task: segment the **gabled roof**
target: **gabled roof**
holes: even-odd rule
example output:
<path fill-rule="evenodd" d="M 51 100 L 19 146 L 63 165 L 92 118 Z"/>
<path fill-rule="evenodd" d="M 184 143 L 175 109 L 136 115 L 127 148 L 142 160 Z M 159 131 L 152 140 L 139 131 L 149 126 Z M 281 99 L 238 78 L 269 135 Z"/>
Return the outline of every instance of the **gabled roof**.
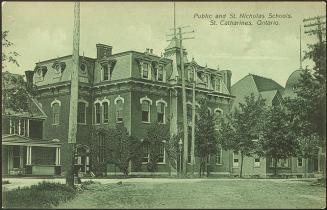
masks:
<path fill-rule="evenodd" d="M 2 116 L 3 115 L 5 115 L 18 117 L 29 118 L 33 118 L 46 119 L 47 117 L 47 116 L 41 107 L 39 103 L 36 99 L 29 95 L 28 111 L 14 111 L 13 109 L 6 107 L 3 110 Z"/>
<path fill-rule="evenodd" d="M 252 74 L 250 74 L 252 77 L 259 92 L 265 91 L 278 90 L 283 91 L 284 89 L 281 85 L 274 81 L 274 80 L 260 76 Z"/>
<path fill-rule="evenodd" d="M 36 140 L 23 136 L 22 136 L 15 134 L 5 134 L 7 135 L 2 135 L 2 145 L 22 145 L 35 146 L 54 147 L 58 147 L 62 144 L 58 139 L 48 140 Z"/>

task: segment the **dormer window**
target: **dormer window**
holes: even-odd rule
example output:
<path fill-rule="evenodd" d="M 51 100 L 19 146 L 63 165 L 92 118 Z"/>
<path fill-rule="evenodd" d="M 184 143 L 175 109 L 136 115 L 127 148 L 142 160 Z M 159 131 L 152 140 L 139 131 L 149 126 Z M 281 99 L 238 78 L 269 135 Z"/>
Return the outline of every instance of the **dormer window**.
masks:
<path fill-rule="evenodd" d="M 149 63 L 144 63 L 143 68 L 142 74 L 143 72 L 142 77 L 142 78 L 147 79 L 149 79 L 149 72 L 150 68 L 151 68 Z"/>
<path fill-rule="evenodd" d="M 164 72 L 163 67 L 159 67 L 157 76 L 157 80 L 159 81 L 163 81 L 163 70 Z"/>
<path fill-rule="evenodd" d="M 103 76 L 102 74 L 103 81 L 108 81 L 109 79 L 110 78 L 108 65 L 103 65 L 102 68 L 103 71 L 102 72 Z"/>
<path fill-rule="evenodd" d="M 220 78 L 216 78 L 215 83 L 215 89 L 216 91 L 220 91 L 220 85 L 221 79 Z"/>
<path fill-rule="evenodd" d="M 81 64 L 80 67 L 81 73 L 86 73 L 87 69 L 87 68 L 86 64 Z"/>
<path fill-rule="evenodd" d="M 189 81 L 194 81 L 194 70 L 193 69 L 189 69 L 188 72 L 188 77 Z"/>

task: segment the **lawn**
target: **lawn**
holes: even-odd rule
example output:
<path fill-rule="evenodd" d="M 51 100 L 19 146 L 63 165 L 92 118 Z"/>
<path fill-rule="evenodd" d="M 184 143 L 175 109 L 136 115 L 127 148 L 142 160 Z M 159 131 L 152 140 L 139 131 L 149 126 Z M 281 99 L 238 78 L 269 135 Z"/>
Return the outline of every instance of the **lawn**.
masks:
<path fill-rule="evenodd" d="M 162 183 L 158 182 L 124 182 L 121 184 L 104 184 L 96 183 L 90 185 L 74 199 L 65 203 L 60 204 L 57 208 L 243 208 L 298 208 L 305 209 L 325 207 L 326 203 L 325 197 L 326 193 L 325 188 L 319 185 L 315 185 L 311 182 L 292 180 L 261 180 L 250 179 L 246 180 L 220 179 L 215 180 L 210 180 Z"/>

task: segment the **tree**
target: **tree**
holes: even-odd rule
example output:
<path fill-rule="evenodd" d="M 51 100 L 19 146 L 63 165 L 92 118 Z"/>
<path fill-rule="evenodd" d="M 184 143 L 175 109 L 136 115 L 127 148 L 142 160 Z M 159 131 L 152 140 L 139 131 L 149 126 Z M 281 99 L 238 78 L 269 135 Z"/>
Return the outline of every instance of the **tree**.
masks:
<path fill-rule="evenodd" d="M 141 143 L 136 137 L 130 136 L 128 132 L 126 127 L 122 124 L 117 124 L 115 128 L 103 127 L 96 129 L 92 139 L 93 139 L 89 144 L 91 151 L 92 169 L 97 175 L 101 175 L 107 171 L 107 164 L 114 164 L 126 177 L 128 174 L 128 170 L 130 162 L 133 162 L 133 168 L 140 166 L 142 153 L 141 150 Z M 97 143 L 93 142 L 98 139 Z"/>
<path fill-rule="evenodd" d="M 315 32 L 319 38 L 319 42 L 307 45 L 309 49 L 305 54 L 304 59 L 308 59 L 314 62 L 313 70 L 305 69 L 302 75 L 302 77 L 296 90 L 297 97 L 287 104 L 288 109 L 294 117 L 294 129 L 297 134 L 298 139 L 301 141 L 300 144 L 307 145 L 306 149 L 311 148 L 313 149 L 309 153 L 316 151 L 316 142 L 318 141 L 321 148 L 324 153 L 324 159 L 321 161 L 324 180 L 325 180 L 326 160 L 326 138 L 326 41 L 322 41 L 323 34 L 323 30 L 315 30 Z"/>
<path fill-rule="evenodd" d="M 263 115 L 265 108 L 265 100 L 260 96 L 256 98 L 253 93 L 249 96 L 245 96 L 245 103 L 239 103 L 239 109 L 235 108 L 234 112 L 229 115 L 226 119 L 222 121 L 221 126 L 219 130 L 219 142 L 225 149 L 232 150 L 235 152 L 240 152 L 241 158 L 240 175 L 238 176 L 242 177 L 243 161 L 245 156 L 252 156 L 256 151 L 256 145 L 254 140 L 258 138 L 260 131 L 260 125 L 263 120 Z"/>
<path fill-rule="evenodd" d="M 264 115 L 264 119 L 261 123 L 261 130 L 259 139 L 258 144 L 261 151 L 259 154 L 266 157 L 266 158 L 270 158 L 274 159 L 274 174 L 277 175 L 277 164 L 278 160 L 282 159 L 286 159 L 290 157 L 295 156 L 298 148 L 298 143 L 291 130 L 290 129 L 290 118 L 285 108 L 280 105 L 275 106 L 270 106 L 266 111 Z"/>
<path fill-rule="evenodd" d="M 149 155 L 149 161 L 147 165 L 147 167 L 148 171 L 152 172 L 156 172 L 158 169 L 157 164 L 160 158 L 162 158 L 163 153 L 162 152 L 164 148 L 167 152 L 167 145 L 166 147 L 167 142 L 170 142 L 170 138 L 169 127 L 165 124 L 154 123 L 147 129 L 147 133 L 142 143 L 144 147 L 142 148 L 147 148 Z"/>
<path fill-rule="evenodd" d="M 209 155 L 215 155 L 218 150 L 218 143 L 217 132 L 215 129 L 215 118 L 214 114 L 209 112 L 207 103 L 204 99 L 200 101 L 200 108 L 198 111 L 198 116 L 195 123 L 195 154 L 200 160 L 200 172 L 199 170 L 200 178 L 206 170 L 208 177 L 210 172 L 207 163 Z"/>
<path fill-rule="evenodd" d="M 2 72 L 7 67 L 6 63 L 12 63 L 18 66 L 19 66 L 19 64 L 16 58 L 16 57 L 20 55 L 15 51 L 10 50 L 9 48 L 11 48 L 14 44 L 7 39 L 9 31 L 3 31 L 2 34 L 2 49 L 3 47 L 2 56 Z"/>

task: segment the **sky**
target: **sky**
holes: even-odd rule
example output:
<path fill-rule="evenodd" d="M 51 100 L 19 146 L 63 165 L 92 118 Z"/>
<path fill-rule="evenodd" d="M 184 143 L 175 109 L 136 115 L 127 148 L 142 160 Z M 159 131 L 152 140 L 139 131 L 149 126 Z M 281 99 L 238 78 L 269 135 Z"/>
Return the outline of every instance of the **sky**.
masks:
<path fill-rule="evenodd" d="M 194 34 L 185 34 L 185 37 L 195 37 L 182 42 L 187 51 L 189 61 L 193 58 L 200 65 L 216 69 L 228 69 L 232 71 L 232 84 L 250 73 L 270 78 L 284 86 L 290 74 L 299 68 L 300 48 L 300 26 L 305 18 L 312 17 L 325 14 L 326 8 L 324 2 L 176 2 L 176 26 L 190 26 L 183 29 L 185 32 L 194 30 Z M 174 22 L 173 2 L 81 2 L 81 23 L 80 54 L 96 58 L 96 43 L 107 44 L 113 46 L 113 53 L 117 53 L 130 50 L 144 52 L 147 47 L 153 49 L 154 53 L 160 56 L 169 43 L 167 34 L 171 34 Z M 9 30 L 8 39 L 15 44 L 11 49 L 16 51 L 21 55 L 17 58 L 20 66 L 7 65 L 7 71 L 22 74 L 27 70 L 33 70 L 36 62 L 72 54 L 74 2 L 2 2 L 2 30 Z M 202 14 L 223 15 L 228 16 L 232 13 L 236 15 L 236 21 L 242 20 L 247 21 L 252 20 L 253 26 L 240 26 L 220 25 L 221 19 L 215 19 L 218 25 L 210 25 L 209 19 L 201 18 Z M 278 25 L 256 25 L 258 18 L 239 18 L 239 14 L 264 15 L 264 20 L 278 21 Z M 307 51 L 307 45 L 316 41 L 316 37 L 304 34 L 302 28 L 302 51 Z M 285 16 L 291 16 L 291 18 L 272 18 L 268 19 L 269 13 Z M 302 65 L 312 67 L 312 62 L 304 61 Z M 224 21 L 233 20 L 229 18 Z"/>

